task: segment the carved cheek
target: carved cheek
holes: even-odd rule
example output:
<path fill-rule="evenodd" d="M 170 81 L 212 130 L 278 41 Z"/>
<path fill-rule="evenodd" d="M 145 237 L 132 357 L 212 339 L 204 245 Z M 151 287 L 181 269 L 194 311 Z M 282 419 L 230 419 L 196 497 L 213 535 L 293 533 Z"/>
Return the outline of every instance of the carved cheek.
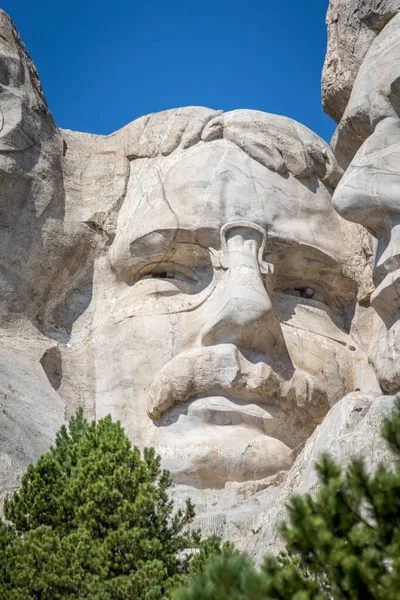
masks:
<path fill-rule="evenodd" d="M 324 389 L 331 405 L 338 400 L 353 387 L 354 350 L 336 341 L 320 335 L 293 327 L 282 325 L 282 329 L 289 355 L 294 367 L 303 371 L 316 378 Z"/>

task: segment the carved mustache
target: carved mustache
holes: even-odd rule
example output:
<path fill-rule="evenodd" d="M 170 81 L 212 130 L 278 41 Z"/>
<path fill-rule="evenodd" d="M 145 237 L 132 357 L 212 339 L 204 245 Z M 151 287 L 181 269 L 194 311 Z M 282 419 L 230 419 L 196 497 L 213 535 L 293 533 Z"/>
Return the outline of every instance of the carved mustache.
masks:
<path fill-rule="evenodd" d="M 247 360 L 233 344 L 221 344 L 210 347 L 197 349 L 174 357 L 163 369 L 159 375 L 153 382 L 149 390 L 148 413 L 153 420 L 158 418 L 174 406 L 206 393 L 229 392 L 239 393 L 245 397 L 250 397 L 252 401 L 274 403 L 278 392 L 282 392 L 282 387 L 290 387 L 293 371 L 285 370 L 282 366 L 265 364 L 265 362 L 253 363 Z"/>

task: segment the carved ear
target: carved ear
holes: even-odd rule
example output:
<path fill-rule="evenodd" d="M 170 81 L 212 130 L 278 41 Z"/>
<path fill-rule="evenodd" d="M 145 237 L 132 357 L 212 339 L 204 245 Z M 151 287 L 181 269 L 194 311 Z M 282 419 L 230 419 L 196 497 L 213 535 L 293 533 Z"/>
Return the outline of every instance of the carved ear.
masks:
<path fill-rule="evenodd" d="M 40 141 L 40 134 L 43 129 L 43 121 L 50 121 L 54 125 L 43 94 L 36 69 L 20 37 L 12 20 L 4 11 L 0 11 L 0 152 L 22 152 Z"/>

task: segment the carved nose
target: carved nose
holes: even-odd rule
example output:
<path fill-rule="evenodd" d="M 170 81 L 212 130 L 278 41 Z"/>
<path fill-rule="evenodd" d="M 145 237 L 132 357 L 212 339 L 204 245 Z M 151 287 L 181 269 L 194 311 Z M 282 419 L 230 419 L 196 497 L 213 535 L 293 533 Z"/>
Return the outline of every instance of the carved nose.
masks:
<path fill-rule="evenodd" d="M 222 343 L 232 343 L 241 348 L 278 356 L 284 347 L 284 342 L 280 325 L 276 317 L 270 297 L 265 287 L 261 270 L 266 271 L 265 266 L 261 259 L 263 241 L 262 234 L 258 229 L 241 226 L 226 231 L 221 260 L 221 264 L 225 271 L 207 307 L 209 318 L 201 334 L 201 343 L 206 346 Z"/>

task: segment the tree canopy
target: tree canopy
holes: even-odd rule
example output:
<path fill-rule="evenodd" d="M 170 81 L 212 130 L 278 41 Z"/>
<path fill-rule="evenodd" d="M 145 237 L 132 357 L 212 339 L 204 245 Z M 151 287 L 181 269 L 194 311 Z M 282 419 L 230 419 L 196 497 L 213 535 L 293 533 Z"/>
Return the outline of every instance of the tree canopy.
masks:
<path fill-rule="evenodd" d="M 173 504 L 167 494 L 171 482 L 169 472 L 160 470 L 160 458 L 156 456 L 153 449 L 146 449 L 142 457 L 138 448 L 132 446 L 120 424 L 113 422 L 109 416 L 96 423 L 87 423 L 80 409 L 76 416 L 58 432 L 55 445 L 26 471 L 19 491 L 5 503 L 4 512 L 8 523 L 0 522 L 0 597 L 9 600 L 50 600 L 80 598 L 99 600 L 138 599 L 153 600 L 168 598 L 171 591 L 185 581 L 190 571 L 197 573 L 210 554 L 222 551 L 218 537 L 202 541 L 199 532 L 187 529 L 194 517 L 194 508 L 188 500 L 185 509 L 174 512 Z M 229 544 L 223 551 L 230 552 Z"/>

